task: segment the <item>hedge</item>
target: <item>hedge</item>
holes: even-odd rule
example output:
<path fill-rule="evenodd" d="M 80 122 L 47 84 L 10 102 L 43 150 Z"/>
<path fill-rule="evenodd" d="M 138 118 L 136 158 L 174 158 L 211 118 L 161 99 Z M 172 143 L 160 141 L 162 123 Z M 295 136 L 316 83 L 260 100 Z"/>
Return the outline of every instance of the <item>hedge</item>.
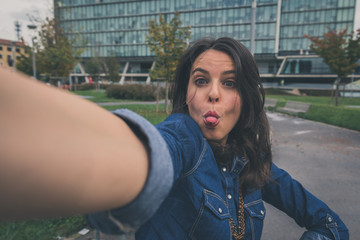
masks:
<path fill-rule="evenodd" d="M 152 85 L 136 84 L 124 84 L 126 85 L 112 84 L 114 85 L 109 85 L 106 89 L 106 93 L 107 97 L 111 98 L 120 99 L 136 100 L 147 101 L 152 101 L 156 100 L 157 87 Z M 159 98 L 162 99 L 164 98 L 164 88 L 160 88 L 159 91 Z"/>

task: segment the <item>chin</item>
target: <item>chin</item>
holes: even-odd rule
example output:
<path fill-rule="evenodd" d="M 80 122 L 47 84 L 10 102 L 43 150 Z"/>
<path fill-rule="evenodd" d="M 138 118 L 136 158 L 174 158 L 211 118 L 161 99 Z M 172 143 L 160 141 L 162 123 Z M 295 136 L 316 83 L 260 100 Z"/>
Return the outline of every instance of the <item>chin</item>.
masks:
<path fill-rule="evenodd" d="M 223 142 L 223 140 L 224 138 L 217 137 L 211 136 L 204 136 L 208 141 L 221 142 L 219 143 Z"/>

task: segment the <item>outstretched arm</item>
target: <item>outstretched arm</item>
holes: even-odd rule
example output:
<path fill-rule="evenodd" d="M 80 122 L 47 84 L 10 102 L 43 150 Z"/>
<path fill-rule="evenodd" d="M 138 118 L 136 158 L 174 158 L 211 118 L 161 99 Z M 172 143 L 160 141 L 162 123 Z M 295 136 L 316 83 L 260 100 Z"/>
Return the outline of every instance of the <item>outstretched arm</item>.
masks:
<path fill-rule="evenodd" d="M 0 221 L 7 220 L 40 217 L 63 216 L 91 212 L 124 206 L 136 197 L 144 186 L 148 172 L 148 158 L 146 149 L 124 121 L 107 111 L 79 97 L 38 82 L 23 75 L 0 68 Z"/>
<path fill-rule="evenodd" d="M 339 216 L 324 203 L 309 192 L 297 181 L 290 176 L 287 172 L 279 168 L 273 163 L 271 173 L 271 179 L 269 183 L 265 185 L 262 192 L 264 200 L 284 212 L 289 216 L 293 218 L 299 226 L 304 227 L 308 230 L 302 235 L 301 240 L 316 239 L 322 239 L 349 240 L 349 233 L 347 228 Z"/>

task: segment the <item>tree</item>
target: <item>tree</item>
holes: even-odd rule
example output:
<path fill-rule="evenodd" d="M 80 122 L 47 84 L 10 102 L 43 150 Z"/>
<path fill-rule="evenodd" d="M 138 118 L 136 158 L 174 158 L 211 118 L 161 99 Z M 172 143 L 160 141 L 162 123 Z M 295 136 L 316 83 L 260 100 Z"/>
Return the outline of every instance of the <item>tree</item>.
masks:
<path fill-rule="evenodd" d="M 86 72 L 90 74 L 93 78 L 95 80 L 97 80 L 100 75 L 101 71 L 102 73 L 102 66 L 103 62 L 98 58 L 96 57 L 92 57 L 86 62 L 84 67 L 85 67 Z"/>
<path fill-rule="evenodd" d="M 72 46 L 75 42 L 75 37 L 71 42 L 64 33 L 58 22 L 55 18 L 52 19 L 46 18 L 45 23 L 41 26 L 41 30 L 39 32 L 39 41 L 37 47 L 37 65 L 38 71 L 44 74 L 58 78 L 64 79 L 64 78 L 69 76 L 74 67 L 76 63 L 78 58 L 83 50 L 81 49 L 77 50 L 73 50 Z"/>
<path fill-rule="evenodd" d="M 149 32 L 146 37 L 146 41 L 149 47 L 151 52 L 155 53 L 155 64 L 154 68 L 150 72 L 150 76 L 156 77 L 158 79 L 165 79 L 165 112 L 168 113 L 168 96 L 169 88 L 168 83 L 174 79 L 176 66 L 179 58 L 183 53 L 187 47 L 187 42 L 190 38 L 190 33 L 191 27 L 180 27 L 182 22 L 179 17 L 179 13 L 177 11 L 171 21 L 168 24 L 166 20 L 160 13 L 159 16 L 159 24 L 154 19 L 149 21 Z"/>
<path fill-rule="evenodd" d="M 33 74 L 33 69 L 32 56 L 32 52 L 30 47 L 29 46 L 25 46 L 24 48 L 25 52 L 20 55 L 18 60 L 16 62 L 16 69 L 30 76 L 34 75 Z"/>
<path fill-rule="evenodd" d="M 115 82 L 119 82 L 120 77 L 119 74 L 120 65 L 117 58 L 115 57 L 107 57 L 105 61 L 106 67 L 106 71 L 107 77 L 110 81 Z"/>
<path fill-rule="evenodd" d="M 86 72 L 90 74 L 90 75 L 96 83 L 96 89 L 98 89 L 98 83 L 100 79 L 100 75 L 103 71 L 104 67 L 104 63 L 103 62 L 100 58 L 96 57 L 92 57 L 90 60 L 85 63 L 85 68 Z"/>
<path fill-rule="evenodd" d="M 356 68 L 357 64 L 356 62 L 360 59 L 360 29 L 358 29 L 356 33 L 354 32 L 348 33 L 348 28 L 339 31 L 331 30 L 328 27 L 328 32 L 324 34 L 322 38 L 303 35 L 311 41 L 310 49 L 322 58 L 324 62 L 328 65 L 332 73 L 336 74 L 337 78 L 335 81 L 336 88 L 335 95 L 335 104 L 337 107 L 338 103 L 339 87 L 341 80 L 352 72 Z"/>

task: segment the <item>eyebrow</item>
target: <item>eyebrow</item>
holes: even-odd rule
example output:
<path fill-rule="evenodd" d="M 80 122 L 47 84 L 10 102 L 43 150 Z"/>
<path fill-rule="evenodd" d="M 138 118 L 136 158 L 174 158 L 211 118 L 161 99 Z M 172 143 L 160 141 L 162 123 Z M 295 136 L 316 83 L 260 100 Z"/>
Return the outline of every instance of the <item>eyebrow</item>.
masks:
<path fill-rule="evenodd" d="M 203 73 L 205 74 L 209 74 L 209 71 L 206 70 L 202 68 L 197 68 L 193 70 L 191 74 L 193 75 L 194 73 L 198 71 Z M 225 71 L 221 74 L 224 75 L 231 74 L 235 74 L 235 70 L 227 70 L 229 71 Z"/>

